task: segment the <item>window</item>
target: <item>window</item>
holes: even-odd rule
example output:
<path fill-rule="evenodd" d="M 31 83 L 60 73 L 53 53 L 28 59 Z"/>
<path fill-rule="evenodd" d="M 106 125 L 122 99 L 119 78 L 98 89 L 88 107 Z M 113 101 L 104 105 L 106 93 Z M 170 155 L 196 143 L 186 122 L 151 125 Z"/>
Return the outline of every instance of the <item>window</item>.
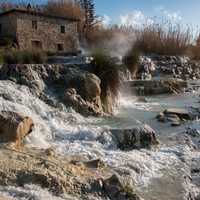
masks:
<path fill-rule="evenodd" d="M 63 51 L 64 49 L 63 44 L 59 43 L 58 45 L 57 43 L 57 47 L 58 51 Z"/>
<path fill-rule="evenodd" d="M 42 45 L 41 41 L 35 40 L 33 41 L 32 42 L 32 48 L 35 49 L 42 49 Z"/>
<path fill-rule="evenodd" d="M 37 30 L 37 21 L 32 21 L 32 28 L 36 30 Z"/>
<path fill-rule="evenodd" d="M 65 26 L 61 26 L 60 29 L 61 27 L 61 33 L 65 33 Z"/>

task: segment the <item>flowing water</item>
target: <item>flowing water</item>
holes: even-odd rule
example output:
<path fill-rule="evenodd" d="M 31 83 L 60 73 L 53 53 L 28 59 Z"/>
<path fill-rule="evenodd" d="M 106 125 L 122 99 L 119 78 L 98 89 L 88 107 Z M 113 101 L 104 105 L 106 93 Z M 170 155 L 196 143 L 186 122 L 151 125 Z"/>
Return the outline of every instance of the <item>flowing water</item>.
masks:
<path fill-rule="evenodd" d="M 172 127 L 168 124 L 161 124 L 156 121 L 155 116 L 164 109 L 173 107 L 188 108 L 192 106 L 198 107 L 198 93 L 167 96 L 167 95 L 146 98 L 147 102 L 137 102 L 135 96 L 121 97 L 119 106 L 116 110 L 116 115 L 111 118 L 86 118 L 76 113 L 72 109 L 68 109 L 59 110 L 51 107 L 33 95 L 27 86 L 21 86 L 9 81 L 0 81 L 0 110 L 4 110 L 15 111 L 32 117 L 35 124 L 34 130 L 26 140 L 26 145 L 31 147 L 44 148 L 53 147 L 58 153 L 70 155 L 80 155 L 86 159 L 100 158 L 108 165 L 121 175 L 127 176 L 133 180 L 136 186 L 137 190 L 145 200 L 177 200 L 185 199 L 188 195 L 191 189 L 196 190 L 196 188 L 187 180 L 190 173 L 191 161 L 193 157 L 200 158 L 199 152 L 192 151 L 187 139 L 182 133 L 190 123 L 186 123 L 180 127 L 176 128 Z M 149 124 L 157 131 L 161 144 L 159 147 L 151 150 L 142 149 L 125 152 L 118 150 L 113 140 L 109 131 L 110 128 L 130 128 L 144 123 Z M 57 200 L 64 199 L 74 199 L 70 197 L 65 198 L 59 197 L 54 197 L 45 190 L 33 185 L 28 185 L 24 188 L 4 187 L 0 187 L 0 194 L 11 197 L 14 199 L 36 199 L 40 200 L 47 199 Z"/>

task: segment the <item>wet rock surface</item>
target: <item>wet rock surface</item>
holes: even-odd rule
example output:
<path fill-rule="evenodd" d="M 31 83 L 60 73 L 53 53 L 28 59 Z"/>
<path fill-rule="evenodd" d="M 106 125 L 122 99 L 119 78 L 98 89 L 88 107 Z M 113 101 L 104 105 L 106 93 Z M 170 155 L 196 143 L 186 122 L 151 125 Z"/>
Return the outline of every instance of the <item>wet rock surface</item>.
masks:
<path fill-rule="evenodd" d="M 117 200 L 140 199 L 137 194 L 141 195 L 146 200 L 172 200 L 195 199 L 199 193 L 192 194 L 193 189 L 190 187 L 192 183 L 196 189 L 199 184 L 198 174 L 199 168 L 198 156 L 191 157 L 198 145 L 192 144 L 189 134 L 186 136 L 172 134 L 172 146 L 165 144 L 158 148 L 148 149 L 152 146 L 158 144 L 156 132 L 149 127 L 138 127 L 134 129 L 118 129 L 115 133 L 111 131 L 104 136 L 106 137 L 101 137 L 102 130 L 95 126 L 91 126 L 87 120 L 80 119 L 75 115 L 72 114 L 66 115 L 67 112 L 65 106 L 75 102 L 74 110 L 81 103 L 87 108 L 82 108 L 86 116 L 96 101 L 100 91 L 98 86 L 100 81 L 92 76 L 89 77 L 80 75 L 79 69 L 66 69 L 59 66 L 58 68 L 54 64 L 53 69 L 48 65 L 42 72 L 37 68 L 33 67 L 33 70 L 40 74 L 37 78 L 41 79 L 45 87 L 32 86 L 31 84 L 26 87 L 20 85 L 28 85 L 26 81 L 22 83 L 18 79 L 8 78 L 13 81 L 1 81 L 1 88 L 7 88 L 9 92 L 1 89 L 1 107 L 9 110 L 24 111 L 23 113 L 31 113 L 36 125 L 37 130 L 32 134 L 31 143 L 35 140 L 34 136 L 35 132 L 37 139 L 43 138 L 52 148 L 44 150 L 28 149 L 24 149 L 20 152 L 15 150 L 2 147 L 0 150 L 0 193 L 5 190 L 11 192 L 8 194 L 14 194 L 21 199 L 43 199 L 35 197 L 30 189 L 34 190 L 35 185 L 50 192 L 52 198 L 56 196 L 61 199 L 106 200 Z M 170 122 L 175 124 L 181 118 L 180 114 L 168 113 L 167 117 Z M 123 183 L 125 178 L 130 178 L 136 185 L 136 186 Z M 64 154 L 75 154 L 77 158 L 69 158 L 64 156 Z M 90 99 L 83 96 L 93 90 Z M 85 77 L 90 82 L 85 85 Z M 63 155 L 59 155 L 55 151 L 61 151 Z M 69 102 L 65 102 L 66 94 Z M 132 113 L 131 117 L 139 116 Z M 154 121 L 155 113 L 151 116 Z M 91 114 L 96 116 L 95 111 Z M 197 144 L 199 139 L 196 135 Z M 35 184 L 28 188 L 30 184 Z M 163 112 L 162 116 L 166 117 Z M 139 193 L 136 189 L 140 189 Z M 41 99 L 47 103 L 42 102 Z M 28 193 L 30 190 L 30 197 Z"/>
<path fill-rule="evenodd" d="M 107 193 L 111 200 L 141 200 L 141 198 L 133 192 L 131 186 L 124 186 L 120 181 L 119 177 L 115 174 L 110 177 L 104 180 L 103 185 L 105 192 Z"/>
<path fill-rule="evenodd" d="M 166 123 L 164 122 L 169 123 L 171 123 L 171 126 L 179 126 L 183 123 L 187 121 L 192 120 L 194 119 L 194 115 L 192 115 L 189 111 L 185 109 L 175 108 L 171 108 L 167 109 L 157 115 L 156 117 L 159 122 Z"/>
<path fill-rule="evenodd" d="M 103 111 L 100 97 L 101 93 L 101 88 L 100 86 L 101 82 L 99 78 L 93 74 L 86 71 L 80 69 L 75 65 L 63 65 L 59 64 L 55 65 L 5 65 L 1 66 L 0 71 L 0 79 L 5 80 L 10 80 L 20 84 L 28 86 L 34 94 L 35 94 L 41 99 L 55 107 L 60 103 L 64 103 L 67 107 L 71 106 L 78 112 L 84 115 L 99 115 L 103 114 Z M 68 91 L 73 88 L 70 92 Z"/>
<path fill-rule="evenodd" d="M 20 114 L 14 112 L 2 111 L 0 113 L 0 142 L 5 143 L 14 143 L 15 146 L 19 148 L 22 146 L 23 141 L 26 136 L 32 132 L 34 125 L 33 120 L 29 117 L 24 116 Z"/>
<path fill-rule="evenodd" d="M 85 100 L 78 94 L 77 93 L 76 89 L 72 88 L 70 88 L 65 91 L 64 99 L 64 103 L 65 101 L 66 105 L 73 107 L 76 111 L 85 115 L 92 115 L 99 116 L 103 115 L 103 113 L 101 103 L 100 96 L 98 102 L 99 103 L 92 102 L 92 103 Z"/>
<path fill-rule="evenodd" d="M 116 129 L 110 130 L 112 134 L 112 135 L 116 141 L 118 148 L 120 148 L 122 150 L 128 150 L 144 148 L 149 148 L 153 145 L 158 145 L 159 143 L 158 139 L 156 137 L 156 132 L 149 126 L 145 124 L 146 125 L 135 127 L 137 128 L 129 129 Z"/>
<path fill-rule="evenodd" d="M 103 198 L 112 200 L 116 199 L 125 200 L 131 200 L 140 199 L 134 192 L 126 191 L 118 176 L 112 175 L 112 171 L 107 168 L 98 166 L 98 168 L 90 168 L 90 163 L 89 166 L 84 164 L 80 162 L 78 164 L 72 160 L 72 157 L 64 157 L 58 154 L 53 156 L 47 155 L 46 151 L 39 150 L 33 149 L 25 149 L 21 151 L 14 150 L 0 146 L 0 186 L 8 186 L 23 187 L 28 184 L 38 185 L 43 188 L 46 188 L 53 196 L 57 196 L 70 195 L 78 199 L 83 199 L 87 200 L 94 199 L 102 197 Z M 94 163 L 94 161 L 87 161 L 88 164 L 90 162 Z"/>

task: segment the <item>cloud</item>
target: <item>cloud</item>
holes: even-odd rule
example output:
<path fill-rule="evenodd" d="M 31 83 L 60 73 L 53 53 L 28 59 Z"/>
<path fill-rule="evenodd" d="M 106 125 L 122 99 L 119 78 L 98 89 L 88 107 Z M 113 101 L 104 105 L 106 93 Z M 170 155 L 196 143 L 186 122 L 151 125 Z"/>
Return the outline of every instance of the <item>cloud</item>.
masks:
<path fill-rule="evenodd" d="M 101 17 L 102 24 L 105 26 L 107 26 L 111 24 L 111 19 L 108 15 L 104 14 L 103 17 Z"/>
<path fill-rule="evenodd" d="M 131 26 L 129 25 L 136 26 L 140 26 L 144 24 L 145 23 L 151 23 L 149 24 L 153 23 L 153 20 L 145 16 L 143 12 L 139 10 L 135 10 L 127 14 L 123 15 L 120 16 L 120 25 L 124 25 Z"/>
<path fill-rule="evenodd" d="M 146 15 L 140 10 L 134 10 L 131 12 L 119 16 L 119 20 L 116 22 L 120 25 L 131 26 L 137 27 L 141 27 L 145 24 L 150 25 L 154 23 L 163 18 L 169 20 L 174 23 L 182 21 L 182 19 L 183 19 L 180 11 L 172 11 L 174 12 L 169 11 L 163 6 L 158 6 L 154 8 L 154 12 L 158 13 L 155 15 L 158 17 L 150 17 Z M 108 15 L 104 14 L 105 15 L 101 17 L 102 25 L 107 26 L 108 26 L 114 22 L 114 20 L 110 17 Z"/>
<path fill-rule="evenodd" d="M 173 22 L 177 22 L 182 20 L 183 19 L 180 11 L 174 11 L 172 12 L 167 10 L 167 8 L 166 10 L 164 6 L 156 6 L 154 10 L 161 15 L 161 16 L 166 18 Z"/>
<path fill-rule="evenodd" d="M 183 20 L 182 19 L 182 17 L 180 11 L 174 12 L 170 12 L 172 13 L 165 11 L 164 13 L 166 17 L 170 20 L 175 22 Z"/>

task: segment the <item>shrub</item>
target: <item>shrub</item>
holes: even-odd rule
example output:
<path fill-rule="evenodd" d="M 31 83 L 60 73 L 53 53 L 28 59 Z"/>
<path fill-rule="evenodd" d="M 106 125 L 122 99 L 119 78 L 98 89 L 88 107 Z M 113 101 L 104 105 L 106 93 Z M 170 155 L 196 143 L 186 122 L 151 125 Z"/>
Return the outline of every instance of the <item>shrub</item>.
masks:
<path fill-rule="evenodd" d="M 144 27 L 135 31 L 136 38 L 136 42 L 134 44 L 134 48 L 137 49 L 146 54 L 171 55 L 182 55 L 186 53 L 187 49 L 191 42 L 193 37 L 193 33 L 189 27 L 185 28 L 186 29 L 182 28 L 180 24 L 173 24 L 169 22 L 165 23 L 155 23 L 148 25 L 144 25 Z"/>
<path fill-rule="evenodd" d="M 19 62 L 19 58 L 18 58 L 10 51 L 8 52 L 4 52 L 3 55 L 3 59 L 6 64 L 17 64 Z"/>
<path fill-rule="evenodd" d="M 32 58 L 34 63 L 39 64 L 45 63 L 47 60 L 47 54 L 41 51 L 33 51 L 32 54 Z"/>
<path fill-rule="evenodd" d="M 2 53 L 0 51 L 0 64 L 3 64 L 4 63 L 4 59 Z"/>
<path fill-rule="evenodd" d="M 132 75 L 134 79 L 135 78 L 138 70 L 139 68 L 139 58 L 140 54 L 138 50 L 133 48 L 129 50 L 126 54 L 123 59 L 123 62 L 126 66 Z"/>
<path fill-rule="evenodd" d="M 12 46 L 13 42 L 13 38 L 7 37 L 3 37 L 5 38 L 0 38 L 0 45 L 1 47 L 5 47 L 10 48 Z"/>
<path fill-rule="evenodd" d="M 196 45 L 196 46 L 191 45 L 188 49 L 187 54 L 190 58 L 196 60 L 200 60 L 200 46 Z"/>
<path fill-rule="evenodd" d="M 12 50 L 8 51 L 4 51 L 2 54 L 3 59 L 4 63 L 9 64 L 41 64 L 45 62 L 46 60 L 46 54 L 42 52 L 38 51 L 25 51 L 15 50 Z"/>
<path fill-rule="evenodd" d="M 191 28 L 186 26 L 183 26 L 179 24 L 175 24 L 169 21 L 165 22 L 155 22 L 152 24 L 145 24 L 139 27 L 127 26 L 114 26 L 106 28 L 102 26 L 97 26 L 92 29 L 87 33 L 86 38 L 89 47 L 94 46 L 100 48 L 106 48 L 110 46 L 111 41 L 117 42 L 116 38 L 120 40 L 120 37 L 115 36 L 121 36 L 121 38 L 126 38 L 128 46 L 131 45 L 131 49 L 134 49 L 139 52 L 146 54 L 171 55 L 181 55 L 185 54 L 189 46 L 193 41 L 194 34 Z M 123 48 L 119 46 L 118 48 Z"/>
<path fill-rule="evenodd" d="M 102 88 L 101 98 L 103 103 L 104 109 L 104 111 L 109 112 L 108 109 L 110 101 L 109 103 L 109 98 L 112 98 L 112 100 L 116 100 L 116 99 L 118 95 L 120 84 L 119 70 L 117 65 L 115 62 L 107 52 L 100 50 L 96 50 L 92 55 L 94 59 L 92 62 L 92 72 L 96 75 L 101 79 L 101 90 Z"/>

